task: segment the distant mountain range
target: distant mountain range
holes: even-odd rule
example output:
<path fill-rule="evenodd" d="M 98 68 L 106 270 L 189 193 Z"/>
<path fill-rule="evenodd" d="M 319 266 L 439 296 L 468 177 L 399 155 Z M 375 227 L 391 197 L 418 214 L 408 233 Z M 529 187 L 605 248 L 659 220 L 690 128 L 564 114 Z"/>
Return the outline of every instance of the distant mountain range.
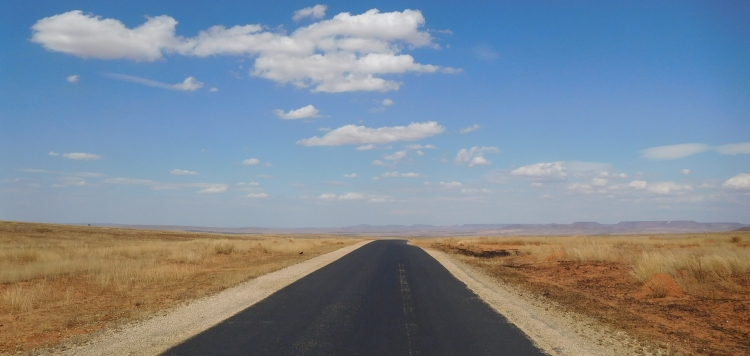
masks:
<path fill-rule="evenodd" d="M 692 221 L 625 221 L 614 224 L 602 224 L 595 222 L 575 222 L 571 224 L 470 224 L 450 226 L 416 225 L 386 225 L 382 226 L 360 225 L 335 228 L 267 228 L 249 227 L 239 228 L 203 227 L 166 225 L 133 225 L 111 224 L 96 224 L 96 226 L 133 228 L 157 230 L 170 230 L 238 234 L 309 234 L 375 236 L 400 236 L 404 237 L 457 236 L 503 235 L 507 236 L 516 235 L 587 235 L 632 234 L 687 233 L 732 231 L 746 228 L 750 226 L 738 223 L 726 222 L 703 223 Z"/>

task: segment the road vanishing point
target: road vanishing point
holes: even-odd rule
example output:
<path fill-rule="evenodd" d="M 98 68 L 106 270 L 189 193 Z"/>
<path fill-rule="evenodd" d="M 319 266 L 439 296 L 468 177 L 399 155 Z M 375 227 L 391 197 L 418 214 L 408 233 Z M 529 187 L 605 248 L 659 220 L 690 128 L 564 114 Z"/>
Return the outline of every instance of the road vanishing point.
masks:
<path fill-rule="evenodd" d="M 164 355 L 518 355 L 545 355 L 518 328 L 496 312 L 422 249 L 398 240 L 379 240 L 368 244 L 280 290 L 267 298 L 207 330 L 166 351 Z"/>

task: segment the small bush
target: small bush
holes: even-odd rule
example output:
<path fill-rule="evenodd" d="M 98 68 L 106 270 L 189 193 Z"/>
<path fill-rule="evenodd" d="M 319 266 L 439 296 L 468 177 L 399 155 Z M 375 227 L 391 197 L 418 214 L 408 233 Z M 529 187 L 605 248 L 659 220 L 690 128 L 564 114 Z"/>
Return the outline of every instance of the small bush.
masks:
<path fill-rule="evenodd" d="M 221 242 L 223 243 L 218 243 L 214 245 L 214 250 L 216 254 L 225 254 L 227 255 L 232 254 L 235 250 L 235 245 L 231 243 L 227 242 Z"/>

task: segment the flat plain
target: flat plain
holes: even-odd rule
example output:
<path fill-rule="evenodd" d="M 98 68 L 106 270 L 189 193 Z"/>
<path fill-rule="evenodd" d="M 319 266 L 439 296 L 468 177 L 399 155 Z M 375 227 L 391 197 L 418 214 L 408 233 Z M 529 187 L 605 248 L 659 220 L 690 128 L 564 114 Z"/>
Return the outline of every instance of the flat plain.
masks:
<path fill-rule="evenodd" d="M 604 236 L 510 237 L 448 238 L 411 241 L 416 245 L 441 250 L 499 280 L 546 298 L 561 308 L 593 317 L 616 330 L 622 330 L 641 342 L 672 354 L 741 355 L 750 353 L 750 246 L 750 233 L 737 231 L 721 233 Z"/>
<path fill-rule="evenodd" d="M 361 240 L 322 235 L 239 235 L 147 230 L 10 222 L 0 221 L 0 353 L 28 352 L 63 342 L 79 342 L 104 329 L 147 318 L 162 311 L 223 290 L 254 278 L 355 243 Z"/>

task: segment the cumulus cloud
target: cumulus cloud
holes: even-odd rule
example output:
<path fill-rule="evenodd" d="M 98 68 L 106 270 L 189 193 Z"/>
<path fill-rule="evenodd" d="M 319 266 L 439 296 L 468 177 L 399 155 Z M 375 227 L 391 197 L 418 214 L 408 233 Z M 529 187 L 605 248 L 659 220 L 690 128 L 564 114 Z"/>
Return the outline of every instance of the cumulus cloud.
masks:
<path fill-rule="evenodd" d="M 511 175 L 535 179 L 542 180 L 564 180 L 568 178 L 567 169 L 563 164 L 563 162 L 554 162 L 550 163 L 541 163 L 520 167 L 511 171 Z"/>
<path fill-rule="evenodd" d="M 745 173 L 741 173 L 724 182 L 722 186 L 723 188 L 734 189 L 750 189 L 750 174 Z"/>
<path fill-rule="evenodd" d="M 246 196 L 249 198 L 267 198 L 268 196 L 268 194 L 266 193 L 251 193 Z"/>
<path fill-rule="evenodd" d="M 288 120 L 296 119 L 315 118 L 319 117 L 319 110 L 312 105 L 307 105 L 307 106 L 294 110 L 290 110 L 289 112 L 285 112 L 279 109 L 273 111 L 280 118 Z"/>
<path fill-rule="evenodd" d="M 320 19 L 325 17 L 325 13 L 327 9 L 326 5 L 317 4 L 316 6 L 304 8 L 296 11 L 295 12 L 292 18 L 294 21 L 298 21 L 304 18 L 309 17 L 313 19 Z"/>
<path fill-rule="evenodd" d="M 101 156 L 96 154 L 77 152 L 73 152 L 75 153 L 65 153 L 61 155 L 65 158 L 66 158 L 74 160 L 98 160 L 104 157 Z"/>
<path fill-rule="evenodd" d="M 326 193 L 327 194 L 322 194 L 317 198 L 324 200 L 332 200 L 336 199 L 337 195 L 336 194 Z"/>
<path fill-rule="evenodd" d="M 120 20 L 103 18 L 77 10 L 40 19 L 32 27 L 31 41 L 40 44 L 47 50 L 65 53 L 84 58 L 111 59 L 128 59 L 138 61 L 155 61 L 167 54 L 203 57 L 220 55 L 253 56 L 255 60 L 250 75 L 300 87 L 312 87 L 312 91 L 329 92 L 398 90 L 402 83 L 380 76 L 407 73 L 458 73 L 460 69 L 417 63 L 411 55 L 401 53 L 404 48 L 437 47 L 429 33 L 423 29 L 426 20 L 418 9 L 383 13 L 373 9 L 361 14 L 341 13 L 328 20 L 322 20 L 297 29 L 290 34 L 270 31 L 260 24 L 239 25 L 228 28 L 218 25 L 199 32 L 195 37 L 176 36 L 176 19 L 165 15 L 146 18 L 146 22 L 134 28 L 128 28 Z M 295 12 L 295 18 L 324 16 L 325 8 L 321 5 Z"/>
<path fill-rule="evenodd" d="M 260 160 L 256 158 L 251 158 L 247 159 L 246 158 L 243 162 L 242 160 L 242 164 L 247 165 L 256 165 L 260 163 Z"/>
<path fill-rule="evenodd" d="M 474 125 L 461 129 L 459 133 L 464 134 L 472 132 L 480 128 L 481 127 L 477 124 L 474 124 Z"/>
<path fill-rule="evenodd" d="M 365 198 L 363 194 L 350 192 L 343 195 L 341 195 L 337 198 L 340 200 L 362 200 Z"/>
<path fill-rule="evenodd" d="M 412 123 L 407 126 L 400 126 L 373 128 L 369 128 L 362 126 L 350 125 L 346 125 L 328 132 L 322 137 L 314 137 L 300 140 L 296 143 L 306 146 L 334 146 L 350 144 L 362 145 L 371 144 L 381 144 L 400 141 L 414 141 L 442 133 L 446 128 L 433 121 L 429 121 L 422 123 Z"/>
<path fill-rule="evenodd" d="M 666 194 L 681 193 L 693 190 L 692 186 L 688 185 L 681 185 L 674 182 L 649 182 L 642 180 L 634 180 L 627 185 L 638 190 L 646 190 L 646 191 L 658 194 Z"/>
<path fill-rule="evenodd" d="M 227 191 L 227 187 L 226 185 L 223 185 L 219 186 L 214 186 L 206 188 L 198 192 L 201 193 L 222 193 Z"/>
<path fill-rule="evenodd" d="M 130 82 L 136 83 L 148 86 L 166 89 L 184 91 L 194 91 L 203 87 L 204 83 L 198 81 L 193 77 L 188 77 L 181 83 L 173 84 L 169 84 L 135 76 L 115 73 L 105 73 L 104 75 L 110 78 Z"/>
<path fill-rule="evenodd" d="M 70 83 L 75 83 L 79 81 L 79 76 L 77 75 L 71 75 L 67 77 L 66 76 L 66 80 Z"/>
<path fill-rule="evenodd" d="M 215 87 L 212 87 L 208 90 L 211 92 L 218 92 L 219 90 L 219 89 Z"/>
<path fill-rule="evenodd" d="M 379 178 L 393 178 L 400 177 L 413 178 L 424 177 L 423 175 L 416 173 L 411 172 L 407 173 L 400 173 L 397 171 L 391 171 L 393 172 L 388 172 L 381 174 Z"/>
<path fill-rule="evenodd" d="M 372 160 L 372 165 L 385 166 L 385 163 L 379 160 L 374 160 L 373 162 Z"/>
<path fill-rule="evenodd" d="M 48 153 L 48 155 L 53 156 L 57 156 L 61 155 L 57 152 L 51 151 Z"/>
<path fill-rule="evenodd" d="M 387 160 L 395 160 L 393 161 L 399 160 L 407 156 L 407 151 L 403 150 L 405 151 L 398 151 L 390 155 L 386 155 L 382 158 L 384 159 Z"/>
<path fill-rule="evenodd" d="M 459 182 L 455 181 L 449 182 L 444 182 L 442 181 L 438 184 L 444 188 L 450 189 L 453 188 L 458 188 L 462 187 L 462 184 Z"/>
<path fill-rule="evenodd" d="M 250 182 L 240 182 L 236 184 L 239 186 L 259 186 L 260 184 L 256 182 L 252 181 Z"/>
<path fill-rule="evenodd" d="M 501 151 L 496 147 L 476 147 L 476 146 L 469 149 L 463 149 L 459 150 L 455 158 L 455 162 L 458 164 L 469 163 L 469 167 L 480 165 L 487 165 L 492 163 L 482 156 L 486 153 L 498 153 Z"/>
<path fill-rule="evenodd" d="M 198 172 L 187 170 L 178 169 L 174 169 L 170 171 L 170 174 L 177 175 L 198 175 Z"/>
<path fill-rule="evenodd" d="M 174 183 L 140 179 L 128 178 L 109 178 L 102 181 L 105 182 L 103 183 L 121 185 L 138 185 L 150 187 L 153 190 L 180 190 L 186 188 L 203 188 L 198 193 L 219 193 L 226 192 L 228 188 L 226 184 L 214 183 Z"/>
<path fill-rule="evenodd" d="M 432 149 L 436 149 L 436 147 L 435 146 L 430 144 L 426 145 L 416 144 L 409 144 L 411 145 L 406 145 L 407 150 L 413 150 Z"/>
<path fill-rule="evenodd" d="M 691 174 L 691 170 L 689 169 L 681 169 L 680 172 L 680 174 L 687 175 Z"/>
<path fill-rule="evenodd" d="M 357 173 L 352 173 L 350 174 L 344 174 L 344 177 L 347 178 L 356 178 L 358 176 Z"/>
<path fill-rule="evenodd" d="M 721 154 L 729 155 L 746 154 L 750 154 L 750 142 L 744 142 L 717 146 L 713 147 L 709 145 L 700 143 L 693 143 L 661 146 L 645 149 L 641 151 L 642 157 L 655 160 L 669 160 L 683 158 L 710 150 L 713 150 Z"/>
<path fill-rule="evenodd" d="M 385 99 L 381 102 L 381 106 L 372 108 L 369 111 L 373 113 L 386 111 L 387 107 L 389 107 L 396 103 L 393 100 L 389 99 Z"/>
<path fill-rule="evenodd" d="M 369 145 L 365 145 L 356 147 L 356 150 L 371 150 L 375 148 L 376 146 L 372 144 L 367 144 Z"/>

